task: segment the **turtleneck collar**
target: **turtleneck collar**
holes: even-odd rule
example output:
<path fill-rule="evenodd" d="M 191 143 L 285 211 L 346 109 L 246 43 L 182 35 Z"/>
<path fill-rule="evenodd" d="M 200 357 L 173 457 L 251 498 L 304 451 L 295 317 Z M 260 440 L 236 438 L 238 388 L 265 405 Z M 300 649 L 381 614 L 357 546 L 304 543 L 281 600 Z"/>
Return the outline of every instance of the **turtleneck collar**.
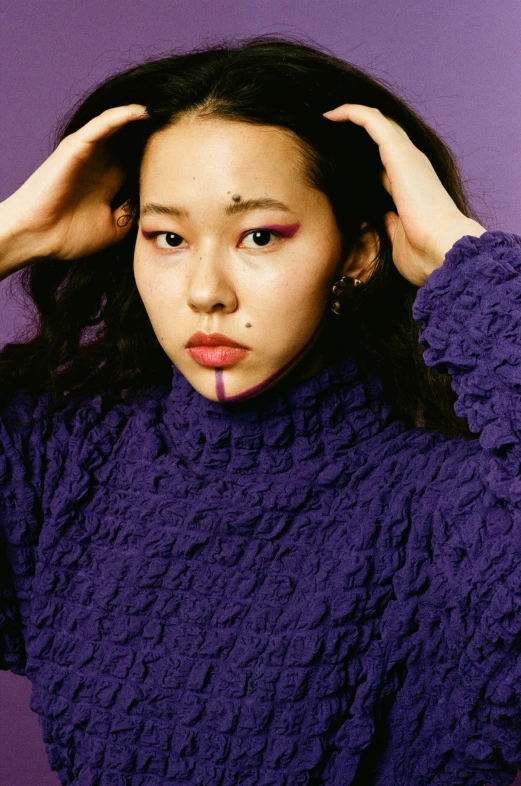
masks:
<path fill-rule="evenodd" d="M 312 376 L 300 382 L 292 382 L 291 375 L 257 397 L 236 403 L 215 402 L 202 397 L 172 363 L 172 383 L 162 402 L 162 419 L 172 439 L 172 449 L 183 459 L 209 468 L 230 467 L 238 471 L 256 471 L 260 467 L 270 471 L 279 471 L 318 453 L 332 455 L 338 450 L 370 437 L 379 432 L 388 420 L 390 408 L 381 398 L 382 386 L 377 377 L 361 382 L 355 360 L 349 355 L 340 360 L 327 365 Z"/>

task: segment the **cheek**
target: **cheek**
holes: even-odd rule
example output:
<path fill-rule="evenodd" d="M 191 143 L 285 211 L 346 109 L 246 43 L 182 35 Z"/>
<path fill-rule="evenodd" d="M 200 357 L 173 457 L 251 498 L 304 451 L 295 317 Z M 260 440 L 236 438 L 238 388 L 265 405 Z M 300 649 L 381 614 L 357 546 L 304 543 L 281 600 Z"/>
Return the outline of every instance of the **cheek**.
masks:
<path fill-rule="evenodd" d="M 136 286 L 147 311 L 152 318 L 152 313 L 159 317 L 168 312 L 171 314 L 172 308 L 178 306 L 179 296 L 179 288 L 171 274 L 156 269 L 145 259 L 135 256 L 133 269 Z"/>
<path fill-rule="evenodd" d="M 329 289 L 329 276 L 317 277 L 316 271 L 300 270 L 281 290 L 278 300 L 282 310 L 287 312 L 287 316 L 300 321 L 308 315 L 311 319 L 322 311 L 326 302 Z"/>
<path fill-rule="evenodd" d="M 264 349 L 270 348 L 270 352 L 285 361 L 304 345 L 314 333 L 323 318 L 327 305 L 328 280 L 317 281 L 316 275 L 306 275 L 302 270 L 300 275 L 291 276 L 291 280 L 280 281 L 278 287 L 267 292 L 263 298 L 256 297 L 252 302 L 252 310 L 248 315 L 258 332 L 260 342 Z"/>
<path fill-rule="evenodd" d="M 331 275 L 330 266 L 325 266 L 323 260 L 314 258 L 309 259 L 296 257 L 293 262 L 278 274 L 259 282 L 263 297 L 259 298 L 259 287 L 249 288 L 248 296 L 260 307 L 267 311 L 289 314 L 304 308 L 314 311 L 322 306 L 329 287 L 329 280 Z"/>
<path fill-rule="evenodd" d="M 171 331 L 171 320 L 168 319 L 168 312 L 172 310 L 168 308 L 168 299 L 158 286 L 152 277 L 142 270 L 137 269 L 135 276 L 136 284 L 140 296 L 153 329 L 162 344 L 165 337 Z"/>
<path fill-rule="evenodd" d="M 150 286 L 150 277 L 145 264 L 136 251 L 134 255 L 133 270 L 136 286 L 141 297 L 144 302 L 146 301 L 146 294 Z"/>

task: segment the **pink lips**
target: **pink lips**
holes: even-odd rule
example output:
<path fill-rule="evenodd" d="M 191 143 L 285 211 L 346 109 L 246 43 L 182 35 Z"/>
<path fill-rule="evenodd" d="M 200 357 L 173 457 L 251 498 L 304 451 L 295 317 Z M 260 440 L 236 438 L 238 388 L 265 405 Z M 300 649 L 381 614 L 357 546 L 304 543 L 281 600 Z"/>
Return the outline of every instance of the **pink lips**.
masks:
<path fill-rule="evenodd" d="M 224 347 L 226 346 L 210 347 L 199 346 L 197 347 L 189 348 L 188 352 L 192 358 L 202 365 L 217 368 L 222 368 L 236 363 L 244 358 L 247 354 L 249 350 L 232 347 Z"/>
<path fill-rule="evenodd" d="M 200 331 L 198 331 L 189 339 L 186 345 L 187 348 L 197 346 L 227 346 L 245 349 L 249 349 L 249 348 L 220 333 L 216 333 L 206 334 Z"/>
<path fill-rule="evenodd" d="M 249 348 L 219 333 L 206 334 L 199 331 L 190 338 L 186 345 L 186 349 L 192 358 L 202 365 L 210 367 L 220 368 L 231 365 L 238 362 L 247 355 Z"/>

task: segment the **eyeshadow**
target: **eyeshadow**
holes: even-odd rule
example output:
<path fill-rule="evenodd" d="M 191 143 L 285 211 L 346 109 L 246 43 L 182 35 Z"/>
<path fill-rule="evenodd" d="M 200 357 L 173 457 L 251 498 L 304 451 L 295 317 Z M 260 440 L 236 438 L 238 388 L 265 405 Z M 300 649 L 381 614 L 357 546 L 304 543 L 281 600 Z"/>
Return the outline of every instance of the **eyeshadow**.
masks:
<path fill-rule="evenodd" d="M 281 234 L 282 236 L 292 238 L 300 227 L 300 223 L 296 223 L 289 225 L 273 225 L 257 227 L 256 230 L 260 230 L 273 231 Z"/>

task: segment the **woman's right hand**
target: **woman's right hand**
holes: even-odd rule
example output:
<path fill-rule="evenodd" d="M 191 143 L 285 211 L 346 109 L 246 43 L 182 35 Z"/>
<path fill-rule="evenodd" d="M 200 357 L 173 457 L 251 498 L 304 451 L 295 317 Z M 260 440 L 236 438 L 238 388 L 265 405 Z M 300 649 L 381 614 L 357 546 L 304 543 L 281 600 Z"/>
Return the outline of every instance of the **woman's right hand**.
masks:
<path fill-rule="evenodd" d="M 131 222 L 117 221 L 126 214 L 124 204 L 112 211 L 111 203 L 124 181 L 124 173 L 112 157 L 105 142 L 111 135 L 127 122 L 147 118 L 145 106 L 137 104 L 110 108 L 91 120 L 78 130 L 64 138 L 55 150 L 18 190 L 0 204 L 0 278 L 28 264 L 36 258 L 48 257 L 71 260 L 92 254 L 119 241 L 129 230 Z"/>

